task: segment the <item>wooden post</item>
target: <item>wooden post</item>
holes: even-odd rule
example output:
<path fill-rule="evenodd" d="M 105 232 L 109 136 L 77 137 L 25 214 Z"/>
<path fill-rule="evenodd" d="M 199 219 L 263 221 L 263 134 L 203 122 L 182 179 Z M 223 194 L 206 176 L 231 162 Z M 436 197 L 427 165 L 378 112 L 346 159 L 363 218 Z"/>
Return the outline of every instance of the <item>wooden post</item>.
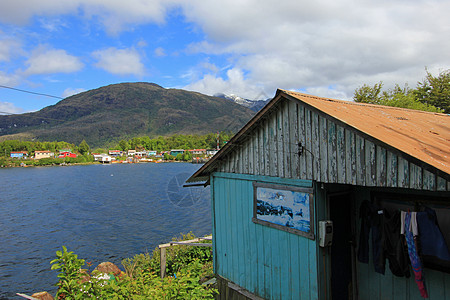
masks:
<path fill-rule="evenodd" d="M 160 247 L 160 260 L 161 276 L 162 280 L 166 275 L 166 247 L 162 247 L 161 249 Z"/>
<path fill-rule="evenodd" d="M 210 235 L 211 236 L 207 236 L 184 241 L 174 241 L 164 244 L 159 245 L 158 247 L 160 250 L 160 262 L 161 274 L 161 278 L 164 278 L 166 275 L 166 248 L 172 246 L 177 245 L 198 246 L 208 247 L 212 247 L 212 243 L 198 243 L 199 241 L 204 240 L 212 240 L 212 236 Z"/>

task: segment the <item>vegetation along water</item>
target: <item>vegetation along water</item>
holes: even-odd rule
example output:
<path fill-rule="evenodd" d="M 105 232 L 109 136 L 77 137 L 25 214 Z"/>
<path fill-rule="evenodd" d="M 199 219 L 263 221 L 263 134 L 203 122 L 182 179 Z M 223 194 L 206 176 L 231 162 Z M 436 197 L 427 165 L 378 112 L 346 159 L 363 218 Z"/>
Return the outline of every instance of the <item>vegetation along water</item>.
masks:
<path fill-rule="evenodd" d="M 1 186 L 0 191 L 0 286 L 0 299 L 14 298 L 14 294 L 18 292 L 29 294 L 44 290 L 54 293 L 57 272 L 51 269 L 50 261 L 55 258 L 55 253 L 64 245 L 94 266 L 104 261 L 110 261 L 120 266 L 123 259 L 133 257 L 139 253 L 152 252 L 157 245 L 169 241 L 174 236 L 191 231 L 198 236 L 211 234 L 211 220 L 209 196 L 209 190 L 201 188 L 181 188 L 183 180 L 201 166 L 187 163 L 165 163 L 163 164 L 124 164 L 0 169 Z"/>

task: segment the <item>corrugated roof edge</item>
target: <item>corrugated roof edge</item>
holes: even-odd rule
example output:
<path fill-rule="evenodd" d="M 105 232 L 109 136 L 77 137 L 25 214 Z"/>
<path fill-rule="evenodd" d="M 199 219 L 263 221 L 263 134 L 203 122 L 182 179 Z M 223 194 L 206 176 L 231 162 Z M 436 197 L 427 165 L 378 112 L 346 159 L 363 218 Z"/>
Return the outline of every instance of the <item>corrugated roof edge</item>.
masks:
<path fill-rule="evenodd" d="M 366 103 L 361 103 L 348 100 L 342 100 L 323 97 L 316 96 L 302 93 L 279 89 L 281 91 L 288 95 L 290 95 L 294 97 L 297 97 L 294 95 L 299 95 L 303 97 L 305 97 L 323 100 L 332 102 L 343 103 L 347 105 L 363 106 L 368 107 L 373 107 L 379 109 L 381 108 L 386 109 L 404 111 L 411 111 L 411 109 L 398 107 L 388 106 L 376 104 Z M 419 113 L 437 115 L 445 115 L 449 117 L 450 117 L 450 114 L 446 114 L 442 113 L 425 111 L 418 110 L 414 110 L 415 113 Z"/>

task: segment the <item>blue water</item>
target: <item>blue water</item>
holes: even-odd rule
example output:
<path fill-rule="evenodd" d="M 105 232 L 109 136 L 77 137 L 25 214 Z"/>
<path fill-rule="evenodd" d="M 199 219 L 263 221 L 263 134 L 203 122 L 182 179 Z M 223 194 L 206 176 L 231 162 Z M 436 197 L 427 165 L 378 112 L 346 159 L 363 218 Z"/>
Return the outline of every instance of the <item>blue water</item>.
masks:
<path fill-rule="evenodd" d="M 192 231 L 198 236 L 212 233 L 209 189 L 197 188 L 181 188 L 182 182 L 188 175 L 192 174 L 201 166 L 184 163 L 146 164 L 124 164 L 0 169 L 0 299 L 24 299 L 13 295 L 18 292 L 29 294 L 45 290 L 54 294 L 57 272 L 50 270 L 50 261 L 55 258 L 55 251 L 60 250 L 62 245 L 75 252 L 79 257 L 93 262 L 94 266 L 103 261 L 110 261 L 122 268 L 120 263 L 123 259 L 144 252 L 153 250 L 157 245 L 168 241 L 174 236 Z"/>

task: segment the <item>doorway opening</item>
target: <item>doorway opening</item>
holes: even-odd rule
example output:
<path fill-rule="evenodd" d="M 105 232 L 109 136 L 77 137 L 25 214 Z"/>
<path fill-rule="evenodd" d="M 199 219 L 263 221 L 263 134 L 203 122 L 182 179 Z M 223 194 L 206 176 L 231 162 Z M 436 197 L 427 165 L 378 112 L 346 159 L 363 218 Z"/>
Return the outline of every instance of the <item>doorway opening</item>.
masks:
<path fill-rule="evenodd" d="M 330 218 L 333 222 L 333 240 L 331 248 L 331 292 L 333 300 L 341 300 L 355 299 L 353 293 L 354 287 L 352 287 L 352 236 L 352 194 L 348 192 L 329 196 L 329 204 Z"/>

